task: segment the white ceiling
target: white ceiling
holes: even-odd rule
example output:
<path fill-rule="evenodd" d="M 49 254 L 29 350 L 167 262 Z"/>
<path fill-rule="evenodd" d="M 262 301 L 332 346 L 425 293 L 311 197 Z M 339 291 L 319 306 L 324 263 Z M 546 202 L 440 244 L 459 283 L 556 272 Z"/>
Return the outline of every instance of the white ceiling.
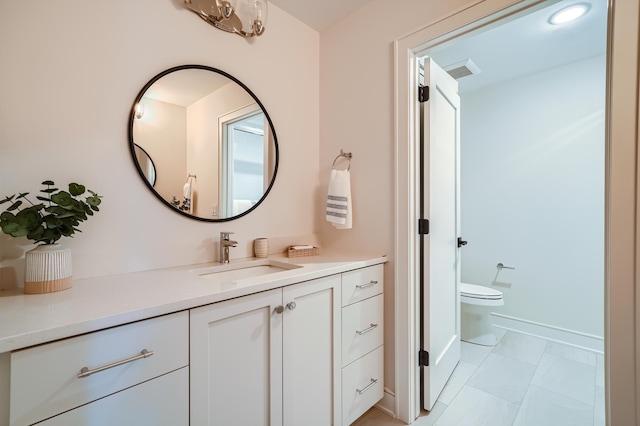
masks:
<path fill-rule="evenodd" d="M 494 27 L 484 32 L 473 32 L 467 37 L 461 37 L 433 49 L 428 53 L 439 65 L 446 69 L 448 65 L 454 64 L 469 58 L 482 70 L 480 74 L 459 78 L 459 91 L 462 93 L 509 79 L 526 75 L 606 53 L 607 11 L 606 0 L 565 0 L 560 2 L 504 23 L 500 22 Z M 578 2 L 592 4 L 588 13 L 576 21 L 561 26 L 548 24 L 548 19 L 554 12 L 567 6 Z"/>
<path fill-rule="evenodd" d="M 606 54 L 607 0 L 563 0 L 547 7 L 506 22 L 501 20 L 491 28 L 484 31 L 476 31 L 465 37 L 461 37 L 431 50 L 429 54 L 443 67 L 470 58 L 481 70 L 481 74 L 460 78 L 459 83 L 460 92 L 469 91 L 504 80 L 536 72 L 594 56 Z M 370 0 L 269 0 L 274 4 L 313 28 L 320 32 L 365 4 Z M 586 15 L 577 21 L 561 26 L 553 26 L 548 23 L 548 18 L 554 11 L 578 2 L 591 4 L 591 9 Z"/>
<path fill-rule="evenodd" d="M 200 69 L 186 69 L 179 72 L 173 72 L 165 75 L 153 84 L 145 93 L 144 97 L 186 107 L 232 81 L 223 75 Z"/>
<path fill-rule="evenodd" d="M 369 0 L 269 0 L 270 2 L 319 32 L 327 28 L 332 24 L 346 16 L 355 10 L 366 4 Z"/>

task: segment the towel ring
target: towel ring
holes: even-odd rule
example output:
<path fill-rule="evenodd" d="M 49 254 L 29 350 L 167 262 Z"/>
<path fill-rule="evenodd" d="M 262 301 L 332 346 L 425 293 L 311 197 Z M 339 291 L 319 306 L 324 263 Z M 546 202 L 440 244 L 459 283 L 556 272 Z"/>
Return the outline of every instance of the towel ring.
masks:
<path fill-rule="evenodd" d="M 349 162 L 348 166 L 346 170 L 349 171 L 350 169 L 351 163 L 352 153 L 346 153 L 342 150 L 341 150 L 339 155 L 335 158 L 332 164 L 332 168 L 335 168 L 335 165 L 338 159 L 339 159 L 342 157 L 346 158 Z"/>

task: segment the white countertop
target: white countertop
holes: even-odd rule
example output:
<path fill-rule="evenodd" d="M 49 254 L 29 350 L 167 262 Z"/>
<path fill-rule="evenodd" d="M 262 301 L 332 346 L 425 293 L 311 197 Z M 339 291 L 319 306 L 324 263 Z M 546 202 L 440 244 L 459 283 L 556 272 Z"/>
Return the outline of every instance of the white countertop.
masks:
<path fill-rule="evenodd" d="M 329 253 L 315 256 L 288 258 L 283 255 L 270 256 L 269 259 L 303 266 L 299 268 L 228 282 L 218 282 L 197 274 L 192 270 L 220 265 L 215 263 L 193 265 L 79 280 L 74 280 L 72 288 L 60 292 L 37 295 L 28 295 L 15 291 L 0 292 L 0 353 L 6 352 L 76 335 L 183 310 L 317 278 L 386 262 L 387 256 Z M 255 261 L 256 259 L 231 260 L 231 265 Z"/>

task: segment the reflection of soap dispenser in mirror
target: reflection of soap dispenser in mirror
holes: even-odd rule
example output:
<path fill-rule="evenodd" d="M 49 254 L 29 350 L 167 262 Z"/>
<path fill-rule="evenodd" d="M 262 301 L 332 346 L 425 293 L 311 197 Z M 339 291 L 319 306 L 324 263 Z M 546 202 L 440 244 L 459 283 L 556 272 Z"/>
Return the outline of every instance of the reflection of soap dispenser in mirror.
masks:
<path fill-rule="evenodd" d="M 254 240 L 254 249 L 255 257 L 260 258 L 265 258 L 268 256 L 269 250 L 269 239 L 267 238 L 258 238 Z"/>

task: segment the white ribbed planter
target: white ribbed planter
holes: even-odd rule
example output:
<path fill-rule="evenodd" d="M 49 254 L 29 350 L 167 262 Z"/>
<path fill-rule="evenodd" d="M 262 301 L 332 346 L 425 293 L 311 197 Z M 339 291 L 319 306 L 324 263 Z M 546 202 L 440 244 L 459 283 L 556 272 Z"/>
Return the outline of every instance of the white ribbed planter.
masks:
<path fill-rule="evenodd" d="M 28 251 L 25 256 L 25 274 L 24 293 L 29 294 L 37 294 L 54 292 L 69 289 L 72 285 L 72 274 L 71 251 L 58 244 L 49 244 L 47 245 L 41 245 L 32 250 Z"/>

